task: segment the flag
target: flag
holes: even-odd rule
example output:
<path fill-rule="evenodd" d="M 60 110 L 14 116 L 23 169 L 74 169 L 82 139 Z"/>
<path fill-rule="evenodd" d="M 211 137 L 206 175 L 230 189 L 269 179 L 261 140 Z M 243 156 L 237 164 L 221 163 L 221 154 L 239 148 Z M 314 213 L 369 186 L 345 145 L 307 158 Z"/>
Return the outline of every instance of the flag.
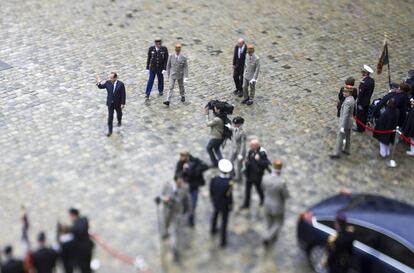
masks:
<path fill-rule="evenodd" d="M 387 40 L 385 38 L 384 42 L 384 46 L 378 62 L 377 67 L 377 73 L 378 75 L 381 74 L 383 66 L 388 64 L 389 63 L 389 59 L 388 50 Z"/>

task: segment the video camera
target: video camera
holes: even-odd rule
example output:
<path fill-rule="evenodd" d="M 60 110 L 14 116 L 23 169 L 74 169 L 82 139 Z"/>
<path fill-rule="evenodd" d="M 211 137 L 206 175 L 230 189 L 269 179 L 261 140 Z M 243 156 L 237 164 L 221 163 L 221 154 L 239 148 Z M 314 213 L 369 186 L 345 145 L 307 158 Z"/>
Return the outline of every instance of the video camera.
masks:
<path fill-rule="evenodd" d="M 231 115 L 233 114 L 234 106 L 226 102 L 224 102 L 217 100 L 210 100 L 205 107 L 209 109 L 214 111 L 214 108 L 217 107 L 221 112 L 222 113 L 226 115 Z"/>

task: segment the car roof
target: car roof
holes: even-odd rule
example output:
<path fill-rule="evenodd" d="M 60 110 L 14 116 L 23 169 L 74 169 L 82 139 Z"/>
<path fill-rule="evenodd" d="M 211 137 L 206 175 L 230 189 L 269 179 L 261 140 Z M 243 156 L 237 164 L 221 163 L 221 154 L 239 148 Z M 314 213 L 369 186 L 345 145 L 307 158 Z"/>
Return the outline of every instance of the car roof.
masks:
<path fill-rule="evenodd" d="M 384 232 L 390 235 L 390 233 L 409 244 L 412 249 L 414 249 L 414 233 L 411 231 L 414 226 L 414 206 L 402 202 L 378 195 L 368 194 L 338 194 L 319 203 L 310 209 L 316 217 L 334 217 L 339 212 L 344 213 L 350 222 L 356 222 L 370 226 L 375 226 L 376 230 Z"/>

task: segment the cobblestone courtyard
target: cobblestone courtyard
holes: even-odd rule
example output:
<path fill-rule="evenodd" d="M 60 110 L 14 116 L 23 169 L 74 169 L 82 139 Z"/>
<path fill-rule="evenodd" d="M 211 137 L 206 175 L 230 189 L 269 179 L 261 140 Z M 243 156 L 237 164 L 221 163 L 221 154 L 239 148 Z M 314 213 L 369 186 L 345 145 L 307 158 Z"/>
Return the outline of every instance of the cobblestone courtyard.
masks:
<path fill-rule="evenodd" d="M 124 253 L 132 256 L 143 255 L 153 272 L 241 272 L 245 273 L 310 272 L 304 256 L 297 247 L 295 229 L 298 215 L 310 205 L 345 188 L 355 192 L 372 192 L 413 203 L 413 159 L 405 155 L 406 144 L 400 144 L 396 153 L 398 168 L 390 170 L 379 157 L 377 144 L 368 133 L 352 136 L 351 156 L 335 162 L 329 159 L 336 138 L 336 94 L 347 76 L 360 77 L 360 67 L 363 62 L 375 67 L 382 45 L 384 32 L 388 32 L 391 69 L 393 80 L 398 82 L 405 78 L 407 70 L 414 68 L 413 27 L 414 1 L 310 0 L 163 1 L 103 0 L 73 1 L 51 0 L 6 0 L 0 2 L 0 60 L 12 65 L 12 69 L 0 71 L 0 178 L 0 246 L 10 242 L 18 242 L 20 234 L 20 204 L 27 204 L 32 222 L 31 237 L 44 228 L 52 241 L 57 220 L 66 221 L 66 208 L 76 206 L 91 219 L 91 229 Z M 292 194 L 287 207 L 287 218 L 280 238 L 272 252 L 266 255 L 261 247 L 262 213 L 255 198 L 250 212 L 232 212 L 229 227 L 229 247 L 221 251 L 209 235 L 210 204 L 206 186 L 202 189 L 196 230 L 186 232 L 190 242 L 181 268 L 172 264 L 167 243 L 160 247 L 157 231 L 156 207 L 153 201 L 164 183 L 172 177 L 179 150 L 188 149 L 195 155 L 207 161 L 205 146 L 208 140 L 208 129 L 204 126 L 203 105 L 212 98 L 226 100 L 236 105 L 235 113 L 245 117 L 248 134 L 259 136 L 271 159 L 281 158 L 285 164 L 284 174 Z M 183 105 L 176 96 L 168 110 L 154 92 L 148 104 L 144 99 L 146 80 L 145 64 L 147 50 L 156 36 L 160 36 L 171 52 L 176 41 L 183 43 L 183 53 L 189 57 L 189 80 L 186 86 L 187 100 Z M 256 93 L 256 103 L 250 107 L 242 106 L 239 98 L 234 97 L 231 62 L 234 44 L 240 36 L 256 45 L 256 52 L 262 62 Z M 96 73 L 103 78 L 109 71 L 117 71 L 127 90 L 127 100 L 122 129 L 116 129 L 112 138 L 106 138 L 106 93 L 94 86 Z M 118 262 L 97 247 L 95 252 L 102 264 L 99 273 L 135 272 L 133 268 Z M 381 97 L 387 90 L 387 76 L 375 74 L 376 86 L 373 98 Z M 240 205 L 242 188 L 236 188 L 236 208 Z"/>

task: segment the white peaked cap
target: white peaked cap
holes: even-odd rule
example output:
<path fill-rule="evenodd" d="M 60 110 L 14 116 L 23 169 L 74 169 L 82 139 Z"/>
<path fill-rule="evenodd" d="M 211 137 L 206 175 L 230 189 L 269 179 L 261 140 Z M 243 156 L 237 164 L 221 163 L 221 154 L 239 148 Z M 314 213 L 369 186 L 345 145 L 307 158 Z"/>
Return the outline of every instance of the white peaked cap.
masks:
<path fill-rule="evenodd" d="M 230 173 L 233 169 L 233 164 L 227 159 L 221 159 L 218 164 L 218 167 L 221 172 L 226 173 Z"/>
<path fill-rule="evenodd" d="M 374 72 L 372 68 L 369 66 L 365 64 L 363 66 L 363 70 L 368 71 L 366 72 L 373 73 Z"/>

